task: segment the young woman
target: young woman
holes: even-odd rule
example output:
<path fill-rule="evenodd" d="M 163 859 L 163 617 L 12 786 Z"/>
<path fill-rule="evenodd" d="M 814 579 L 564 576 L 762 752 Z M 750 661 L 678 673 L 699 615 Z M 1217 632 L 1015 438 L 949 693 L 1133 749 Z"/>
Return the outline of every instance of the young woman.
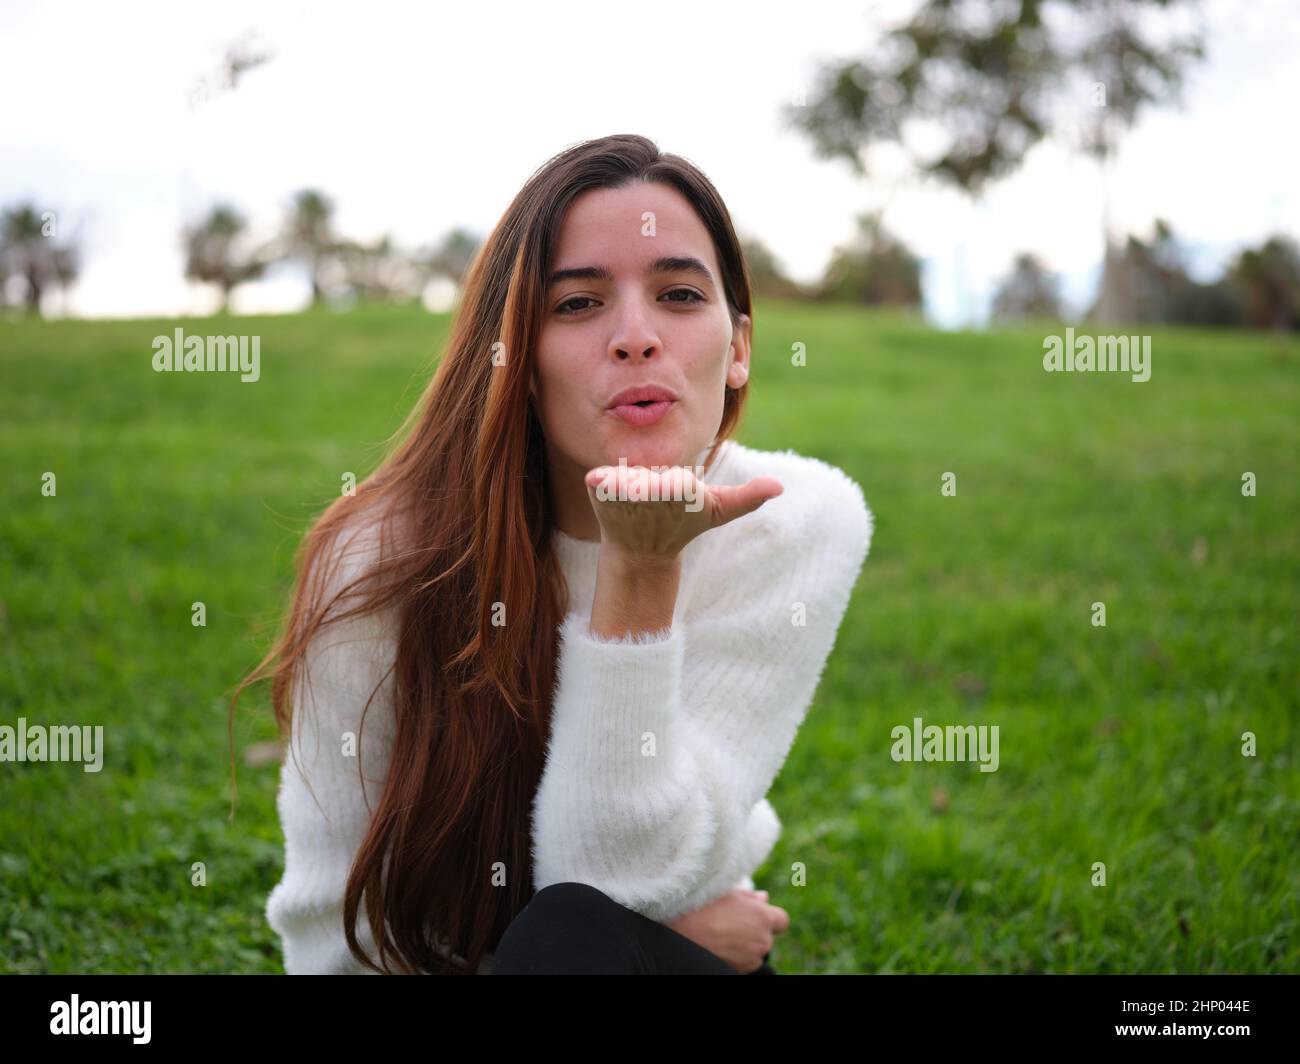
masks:
<path fill-rule="evenodd" d="M 351 495 L 335 500 L 303 540 L 291 613 L 278 643 L 240 687 L 270 675 L 275 715 L 288 746 L 277 802 L 286 844 L 284 875 L 266 903 L 289 973 L 761 972 L 789 916 L 752 882 L 782 827 L 766 796 L 808 708 L 869 545 L 873 522 L 859 486 L 838 469 L 806 456 L 750 449 L 731 439 L 748 389 L 752 310 L 746 265 L 726 207 L 703 173 L 642 137 L 618 134 L 561 152 L 530 177 L 473 262 L 446 353 L 392 455 Z"/>

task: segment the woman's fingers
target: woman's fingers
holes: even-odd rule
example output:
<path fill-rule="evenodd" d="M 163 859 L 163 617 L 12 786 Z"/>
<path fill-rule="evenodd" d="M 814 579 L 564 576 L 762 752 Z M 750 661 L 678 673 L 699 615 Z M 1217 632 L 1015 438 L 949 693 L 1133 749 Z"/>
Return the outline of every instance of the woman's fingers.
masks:
<path fill-rule="evenodd" d="M 586 486 L 597 491 L 599 497 L 616 498 L 620 501 L 692 501 L 704 487 L 703 483 L 696 480 L 691 472 L 683 467 L 652 468 L 631 466 L 601 466 L 589 470 L 585 477 Z"/>
<path fill-rule="evenodd" d="M 676 555 L 689 542 L 704 533 L 750 513 L 785 491 L 781 482 L 772 476 L 755 477 L 743 485 L 713 485 L 697 479 L 690 469 L 683 467 L 658 468 L 632 467 L 623 465 L 594 467 L 585 474 L 585 484 L 605 540 L 642 554 Z"/>
<path fill-rule="evenodd" d="M 751 513 L 769 500 L 782 494 L 784 489 L 780 481 L 773 477 L 762 476 L 751 479 L 748 483 L 739 486 L 711 485 L 709 489 L 713 494 L 715 501 L 715 527 Z"/>
<path fill-rule="evenodd" d="M 662 473 L 639 467 L 621 467 L 601 466 L 589 470 L 585 477 L 585 486 L 596 491 L 598 497 L 603 493 L 598 490 L 604 485 L 604 493 L 615 492 L 631 501 L 663 500 L 682 495 L 677 501 L 691 502 L 700 491 L 707 491 L 712 495 L 717 524 L 722 524 L 752 512 L 765 502 L 783 493 L 784 488 L 780 481 L 770 476 L 755 477 L 745 484 L 738 486 L 708 484 L 694 479 L 687 469 L 676 468 Z"/>

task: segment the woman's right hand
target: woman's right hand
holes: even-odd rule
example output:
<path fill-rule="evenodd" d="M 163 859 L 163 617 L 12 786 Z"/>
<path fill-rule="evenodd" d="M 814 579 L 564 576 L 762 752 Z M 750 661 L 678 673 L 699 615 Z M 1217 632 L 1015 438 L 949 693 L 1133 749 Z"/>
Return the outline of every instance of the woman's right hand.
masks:
<path fill-rule="evenodd" d="M 734 888 L 713 902 L 667 922 L 667 926 L 719 956 L 740 974 L 750 974 L 762 966 L 764 957 L 771 951 L 775 934 L 785 933 L 789 926 L 789 917 L 785 910 L 768 903 L 768 892 Z"/>

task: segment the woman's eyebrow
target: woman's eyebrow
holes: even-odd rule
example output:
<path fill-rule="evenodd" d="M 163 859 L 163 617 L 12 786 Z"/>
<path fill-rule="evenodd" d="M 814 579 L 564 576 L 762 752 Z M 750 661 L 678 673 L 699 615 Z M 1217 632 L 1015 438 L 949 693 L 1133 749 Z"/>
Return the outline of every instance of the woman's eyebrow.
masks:
<path fill-rule="evenodd" d="M 704 263 L 697 258 L 689 256 L 663 256 L 653 261 L 647 271 L 648 275 L 676 272 L 689 272 L 699 274 L 710 283 L 714 283 L 712 274 Z M 586 266 L 561 269 L 552 273 L 547 282 L 548 289 L 561 281 L 570 279 L 612 281 L 613 275 L 609 268 L 604 266 Z"/>

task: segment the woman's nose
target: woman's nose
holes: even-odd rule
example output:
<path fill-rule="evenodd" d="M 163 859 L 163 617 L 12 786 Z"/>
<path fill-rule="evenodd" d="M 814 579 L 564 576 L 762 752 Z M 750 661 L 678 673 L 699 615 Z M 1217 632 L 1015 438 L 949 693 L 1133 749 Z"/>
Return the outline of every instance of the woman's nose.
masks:
<path fill-rule="evenodd" d="M 617 330 L 610 341 L 610 353 L 617 361 L 642 360 L 649 359 L 660 352 L 660 345 L 651 321 L 642 310 L 627 309 Z"/>

